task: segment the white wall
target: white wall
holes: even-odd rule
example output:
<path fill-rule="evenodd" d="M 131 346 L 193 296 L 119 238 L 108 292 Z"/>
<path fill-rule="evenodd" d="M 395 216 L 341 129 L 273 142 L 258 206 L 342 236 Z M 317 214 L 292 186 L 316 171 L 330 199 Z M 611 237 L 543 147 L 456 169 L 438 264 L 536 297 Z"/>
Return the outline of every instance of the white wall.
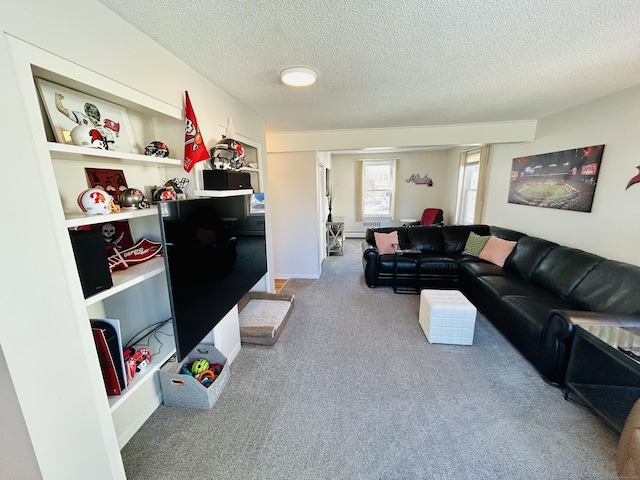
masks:
<path fill-rule="evenodd" d="M 0 364 L 0 378 L 12 380 L 24 420 L 0 424 L 0 435 L 4 438 L 17 438 L 27 472 L 40 470 L 45 479 L 125 478 L 103 385 L 84 360 L 91 332 L 79 328 L 86 313 L 78 310 L 69 293 L 70 286 L 57 254 L 59 236 L 43 207 L 44 197 L 38 187 L 41 180 L 37 156 L 42 147 L 34 147 L 34 140 L 42 142 L 42 131 L 29 131 L 15 68 L 25 61 L 12 55 L 6 36 L 12 36 L 181 109 L 184 90 L 188 90 L 207 146 L 220 139 L 230 115 L 238 134 L 261 144 L 262 158 L 266 158 L 264 127 L 263 121 L 184 64 L 94 0 L 25 0 L 21 2 L 3 2 L 0 20 L 0 66 L 2 70 L 2 88 L 0 92 L 2 178 L 11 179 L 0 191 L 0 200 L 4 206 L 3 224 L 14 226 L 2 237 L 2 264 L 11 266 L 11 275 L 5 275 L 2 285 L 3 320 L 0 324 L 0 344 L 7 363 Z M 45 368 L 46 374 L 25 370 L 31 365 Z M 24 439 L 27 434 L 33 448 Z"/>
<path fill-rule="evenodd" d="M 332 160 L 335 196 L 333 215 L 345 217 L 345 229 L 348 235 L 353 236 L 359 234 L 363 235 L 366 229 L 362 227 L 362 222 L 357 219 L 359 202 L 358 179 L 359 159 L 397 158 L 396 187 L 396 214 L 394 224 L 400 225 L 399 220 L 403 218 L 414 218 L 419 220 L 425 208 L 442 208 L 445 212 L 446 220 L 453 219 L 450 212 L 445 208 L 448 202 L 447 195 L 450 189 L 449 180 L 449 165 L 446 151 L 415 151 L 390 154 L 332 154 Z M 418 174 L 422 177 L 428 174 L 435 184 L 431 187 L 405 182 L 413 174 Z"/>
<path fill-rule="evenodd" d="M 265 198 L 272 211 L 272 240 L 274 256 L 273 269 L 274 278 L 318 278 L 320 274 L 320 251 L 318 246 L 323 231 L 318 228 L 320 224 L 318 200 L 318 173 L 316 152 L 269 153 L 268 163 L 269 193 Z"/>
<path fill-rule="evenodd" d="M 640 239 L 640 184 L 625 190 L 628 181 L 639 172 L 636 167 L 640 165 L 638 142 L 640 135 L 640 86 L 542 119 L 538 123 L 538 129 L 535 142 L 524 145 L 497 145 L 492 147 L 489 164 L 489 173 L 484 222 L 507 227 L 624 262 L 640 265 L 640 251 L 637 246 Z M 601 144 L 605 146 L 591 213 L 559 210 L 512 204 L 507 203 L 510 173 L 513 158 Z"/>
<path fill-rule="evenodd" d="M 0 348 L 0 388 L 0 433 L 0 470 L 3 478 L 14 480 L 37 480 L 42 478 L 33 449 L 12 380 L 8 373 L 8 369 L 2 349 Z"/>

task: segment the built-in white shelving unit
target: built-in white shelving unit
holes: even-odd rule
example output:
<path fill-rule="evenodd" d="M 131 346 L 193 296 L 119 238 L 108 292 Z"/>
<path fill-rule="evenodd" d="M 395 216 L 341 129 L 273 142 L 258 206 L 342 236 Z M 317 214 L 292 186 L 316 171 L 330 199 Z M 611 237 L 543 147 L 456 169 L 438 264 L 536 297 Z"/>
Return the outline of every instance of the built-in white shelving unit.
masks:
<path fill-rule="evenodd" d="M 85 162 L 98 161 L 113 161 L 121 163 L 145 163 L 154 165 L 161 164 L 181 166 L 183 161 L 177 159 L 147 156 L 134 153 L 111 151 L 53 142 L 48 142 L 48 147 L 52 158 L 63 158 Z"/>
<path fill-rule="evenodd" d="M 48 199 L 53 224 L 59 227 L 60 251 L 57 255 L 63 260 L 67 276 L 79 278 L 73 255 L 69 255 L 71 242 L 66 230 L 80 227 L 99 228 L 102 224 L 128 221 L 134 243 L 143 238 L 158 242 L 161 238 L 157 207 L 142 209 L 122 209 L 117 213 L 102 215 L 87 215 L 77 204 L 77 196 L 88 187 L 86 168 L 117 170 L 123 172 L 128 186 L 140 189 L 150 198 L 150 189 L 171 178 L 185 176 L 180 159 L 148 156 L 141 154 L 147 144 L 154 140 L 160 140 L 169 145 L 170 151 L 182 152 L 184 136 L 184 123 L 181 109 L 162 102 L 143 93 L 41 51 L 30 50 L 27 55 L 32 55 L 28 72 L 24 71 L 25 96 L 36 139 L 43 130 L 40 164 L 43 189 Z M 148 349 L 153 357 L 151 363 L 131 379 L 121 395 L 107 397 L 118 443 L 122 448 L 163 400 L 157 372 L 176 352 L 166 283 L 164 257 L 159 255 L 147 261 L 112 273 L 113 286 L 85 299 L 80 288 L 70 293 L 82 312 L 82 303 L 86 311 L 86 330 L 79 336 L 81 344 L 72 347 L 88 352 L 95 351 L 89 318 L 118 318 L 123 345 L 143 333 L 152 332 L 137 342 Z M 35 78 L 41 78 L 84 94 L 124 107 L 128 117 L 127 127 L 131 130 L 119 134 L 130 134 L 136 151 L 101 150 L 56 141 L 55 134 L 35 82 Z M 96 374 L 101 375 L 96 353 Z M 80 280 L 70 284 L 81 286 Z"/>

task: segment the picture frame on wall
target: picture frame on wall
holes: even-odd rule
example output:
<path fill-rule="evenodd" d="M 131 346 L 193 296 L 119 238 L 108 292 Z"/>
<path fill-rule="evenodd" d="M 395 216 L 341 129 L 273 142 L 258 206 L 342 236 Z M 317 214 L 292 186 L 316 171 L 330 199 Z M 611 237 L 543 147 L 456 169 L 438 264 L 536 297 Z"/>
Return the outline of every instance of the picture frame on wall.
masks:
<path fill-rule="evenodd" d="M 127 111 L 122 106 L 37 77 L 35 81 L 57 143 L 87 146 L 93 148 L 101 148 L 126 153 L 139 153 L 134 140 Z"/>
<path fill-rule="evenodd" d="M 587 212 L 591 211 L 604 149 L 604 145 L 598 145 L 523 157 L 514 158 L 512 163 L 508 201 L 510 203 L 565 210 Z"/>

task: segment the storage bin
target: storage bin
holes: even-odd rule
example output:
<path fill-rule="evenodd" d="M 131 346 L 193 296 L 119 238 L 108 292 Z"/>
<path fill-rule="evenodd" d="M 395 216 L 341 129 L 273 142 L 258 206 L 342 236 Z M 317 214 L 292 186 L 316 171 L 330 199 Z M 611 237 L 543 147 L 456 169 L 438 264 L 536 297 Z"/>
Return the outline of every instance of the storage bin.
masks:
<path fill-rule="evenodd" d="M 160 368 L 159 373 L 164 405 L 198 408 L 211 408 L 219 398 L 230 376 L 230 367 L 225 356 L 212 345 L 200 344 L 181 362 L 168 362 Z M 190 375 L 180 373 L 183 365 L 187 365 L 201 358 L 206 359 L 210 364 L 219 363 L 223 365 L 223 369 L 212 384 L 205 386 L 194 377 Z"/>

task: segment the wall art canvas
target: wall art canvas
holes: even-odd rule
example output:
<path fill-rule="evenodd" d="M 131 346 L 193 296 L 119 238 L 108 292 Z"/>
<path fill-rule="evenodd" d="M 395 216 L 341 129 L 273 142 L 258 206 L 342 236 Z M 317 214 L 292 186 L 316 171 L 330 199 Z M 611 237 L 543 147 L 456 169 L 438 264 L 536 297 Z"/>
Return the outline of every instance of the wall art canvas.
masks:
<path fill-rule="evenodd" d="M 604 145 L 597 145 L 550 153 L 524 157 L 514 158 L 512 166 L 508 202 L 511 203 L 550 208 L 586 212 L 591 211 L 594 194 L 600 169 Z"/>
<path fill-rule="evenodd" d="M 103 137 L 100 147 L 92 142 L 93 148 L 102 148 L 106 145 L 106 149 L 126 153 L 138 153 L 134 142 L 127 112 L 124 107 L 36 77 L 36 83 L 50 123 L 56 139 L 58 143 L 85 145 L 87 142 L 79 142 L 83 139 L 98 140 L 83 130 L 92 129 L 97 129 Z"/>

